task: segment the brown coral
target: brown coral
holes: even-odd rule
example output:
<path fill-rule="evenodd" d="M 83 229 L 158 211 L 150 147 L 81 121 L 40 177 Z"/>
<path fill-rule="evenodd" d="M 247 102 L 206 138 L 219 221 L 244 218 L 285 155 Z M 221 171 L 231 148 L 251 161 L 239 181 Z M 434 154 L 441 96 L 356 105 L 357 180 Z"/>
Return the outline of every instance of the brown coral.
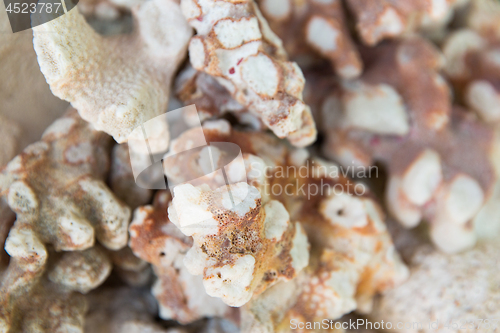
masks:
<path fill-rule="evenodd" d="M 397 220 L 408 227 L 416 226 L 424 217 L 430 221 L 432 238 L 438 247 L 447 252 L 456 252 L 472 246 L 475 242 L 478 234 L 476 230 L 485 218 L 482 208 L 487 208 L 489 200 L 495 197 L 494 186 L 497 179 L 494 160 L 498 157 L 495 132 L 458 107 L 451 107 L 449 87 L 437 72 L 443 63 L 441 55 L 430 45 L 422 39 L 415 37 L 382 46 L 366 52 L 371 62 L 360 81 L 343 83 L 338 91 L 327 98 L 323 105 L 324 122 L 336 128 L 328 130 L 328 140 L 324 152 L 346 165 L 369 165 L 375 161 L 380 161 L 386 164 L 390 173 L 386 193 L 388 208 Z"/>
<path fill-rule="evenodd" d="M 206 73 L 198 71 L 188 65 L 178 76 L 175 83 L 175 93 L 185 106 L 195 104 L 198 116 L 201 122 L 205 120 L 217 117 L 229 112 L 237 118 L 240 123 L 248 125 L 255 129 L 259 129 L 263 130 L 265 127 L 261 120 L 232 98 L 231 94 L 213 77 Z M 190 119 L 186 119 L 189 124 L 194 121 Z M 195 119 L 196 123 L 199 120 Z"/>
<path fill-rule="evenodd" d="M 305 58 L 309 55 L 307 51 L 311 49 L 331 61 L 332 65 L 339 76 L 348 79 L 360 76 L 362 69 L 361 58 L 350 35 L 347 25 L 341 1 L 321 1 L 309 0 L 305 1 L 295 0 L 260 0 L 259 4 L 263 14 L 269 22 L 271 28 L 283 40 L 285 48 L 293 58 L 305 63 Z"/>

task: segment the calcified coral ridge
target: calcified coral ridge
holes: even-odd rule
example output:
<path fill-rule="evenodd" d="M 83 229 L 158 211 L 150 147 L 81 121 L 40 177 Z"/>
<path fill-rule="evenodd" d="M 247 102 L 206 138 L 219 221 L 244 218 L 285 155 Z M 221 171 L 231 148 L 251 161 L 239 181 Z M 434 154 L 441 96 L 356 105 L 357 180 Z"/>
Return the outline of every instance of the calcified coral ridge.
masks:
<path fill-rule="evenodd" d="M 397 323 L 423 323 L 418 332 L 493 332 L 495 321 L 479 327 L 476 318 L 495 319 L 499 310 L 497 244 L 500 233 L 500 56 L 500 5 L 492 0 L 151 0 L 147 1 L 81 0 L 78 6 L 59 18 L 33 28 L 32 60 L 25 52 L 32 36 L 0 33 L 0 68 L 8 70 L 0 98 L 0 241 L 5 249 L 0 252 L 0 332 L 233 333 L 346 332 L 344 322 L 360 319 L 391 324 L 394 332 L 417 332 Z M 155 118 L 170 110 L 195 105 L 197 113 Z M 163 180 L 167 186 L 145 186 L 142 176 Z M 15 90 L 21 87 L 33 95 L 23 101 Z M 46 80 L 45 93 L 39 81 L 24 78 L 36 69 L 32 76 Z M 63 114 L 56 97 L 72 104 Z M 32 126 L 25 119 L 45 120 Z M 30 100 L 42 99 L 38 110 Z M 0 29 L 10 24 L 3 15 Z M 375 333 L 359 326 L 353 331 Z M 156 167 L 157 173 L 138 173 Z M 465 323 L 461 330 L 452 323 Z"/>

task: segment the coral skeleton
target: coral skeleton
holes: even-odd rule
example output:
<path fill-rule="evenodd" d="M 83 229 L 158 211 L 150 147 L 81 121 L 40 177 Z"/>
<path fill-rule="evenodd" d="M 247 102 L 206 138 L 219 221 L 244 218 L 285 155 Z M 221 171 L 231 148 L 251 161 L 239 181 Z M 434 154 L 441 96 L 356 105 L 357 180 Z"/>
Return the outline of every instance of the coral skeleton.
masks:
<path fill-rule="evenodd" d="M 0 171 L 0 190 L 2 205 L 6 204 L 17 215 L 5 241 L 5 250 L 11 259 L 3 274 L 0 286 L 0 326 L 4 332 L 17 325 L 23 325 L 23 331 L 36 330 L 36 317 L 43 314 L 34 315 L 34 322 L 28 320 L 30 312 L 48 311 L 45 301 L 56 307 L 62 307 L 64 303 L 68 304 L 60 323 L 49 321 L 53 314 L 47 318 L 49 325 L 79 325 L 82 320 L 73 316 L 73 311 L 82 317 L 85 306 L 78 295 L 72 296 L 74 291 L 85 293 L 103 283 L 112 270 L 111 261 L 102 246 L 111 250 L 117 250 L 127 245 L 130 209 L 120 202 L 103 181 L 109 166 L 110 137 L 95 130 L 78 116 L 76 110 L 72 109 L 46 129 L 41 141 L 31 144 Z M 32 303 L 28 301 L 32 297 L 38 301 Z M 49 327 L 46 332 L 52 331 Z"/>
<path fill-rule="evenodd" d="M 197 33 L 191 40 L 189 46 L 189 55 L 192 66 L 197 70 L 205 72 L 215 77 L 217 81 L 229 91 L 235 100 L 255 114 L 280 138 L 287 137 L 293 145 L 301 147 L 311 144 L 316 138 L 316 128 L 309 108 L 302 100 L 302 92 L 304 85 L 304 77 L 296 63 L 287 61 L 286 53 L 282 46 L 282 42 L 272 31 L 253 0 L 239 2 L 225 1 L 204 1 L 182 0 L 181 4 L 182 10 L 188 21 L 195 29 Z"/>
<path fill-rule="evenodd" d="M 193 247 L 187 252 L 184 263 L 191 273 L 203 276 L 205 289 L 209 295 L 220 297 L 229 305 L 238 306 L 245 304 L 242 316 L 242 332 L 272 332 L 296 317 L 311 321 L 323 318 L 337 319 L 355 309 L 369 313 L 374 295 L 400 283 L 406 279 L 408 271 L 398 257 L 383 221 L 383 215 L 377 203 L 367 195 L 359 197 L 352 193 L 337 195 L 333 189 L 340 187 L 349 188 L 349 180 L 332 174 L 339 166 L 320 160 L 312 165 L 307 177 L 297 175 L 284 178 L 280 173 L 281 168 L 306 166 L 309 156 L 305 149 L 291 149 L 271 136 L 258 132 L 238 132 L 225 121 L 204 122 L 204 132 L 208 142 L 232 142 L 241 147 L 249 179 L 247 183 L 235 183 L 212 190 L 208 184 L 215 181 L 208 176 L 202 185 L 183 184 L 174 188 L 174 197 L 169 209 L 170 220 L 176 224 L 184 234 L 193 237 Z M 280 182 L 301 188 L 322 183 L 325 192 L 308 198 L 299 191 L 294 195 L 276 195 L 268 190 Z M 196 169 L 203 166 L 194 162 L 184 164 L 193 166 L 169 176 L 180 177 L 198 173 Z M 189 130 L 172 143 L 173 148 L 182 151 L 179 142 L 185 143 L 196 130 Z M 228 194 L 239 204 L 232 206 Z M 193 162 L 194 158 L 182 156 Z M 213 168 L 223 167 L 217 164 Z"/>
<path fill-rule="evenodd" d="M 104 131 L 112 136 L 120 143 L 127 141 L 129 135 L 136 127 L 166 111 L 171 83 L 177 67 L 183 59 L 191 33 L 191 29 L 180 12 L 180 8 L 173 0 L 163 1 L 156 0 L 143 3 L 133 11 L 138 26 L 134 34 L 107 38 L 97 35 L 76 8 L 57 19 L 34 28 L 34 44 L 41 70 L 55 95 L 70 102 L 78 111 L 82 118 L 92 123 L 96 129 Z M 168 129 L 167 124 L 157 124 L 158 135 Z"/>
<path fill-rule="evenodd" d="M 431 44 L 420 38 L 411 37 L 401 41 L 387 44 L 370 51 L 370 63 L 360 80 L 340 83 L 337 89 L 324 99 L 321 112 L 328 138 L 324 150 L 327 155 L 346 165 L 369 165 L 377 161 L 387 164 L 389 175 L 385 194 L 389 212 L 406 227 L 415 227 L 423 218 L 429 222 L 432 240 L 444 252 L 457 252 L 472 247 L 478 238 L 485 236 L 488 222 L 497 219 L 500 215 L 488 207 L 499 198 L 496 189 L 498 180 L 499 140 L 497 132 L 477 119 L 469 112 L 458 106 L 453 106 L 450 100 L 450 89 L 438 71 L 442 67 L 443 57 Z"/>
<path fill-rule="evenodd" d="M 36 5 L 36 13 L 16 13 L 18 3 L 6 2 L 0 11 L 0 245 L 0 333 L 255 333 L 496 332 L 500 306 L 498 253 L 500 232 L 500 2 L 493 0 L 82 0 L 61 3 L 65 13 L 49 12 L 50 3 Z M 20 32 L 18 18 L 36 26 Z"/>

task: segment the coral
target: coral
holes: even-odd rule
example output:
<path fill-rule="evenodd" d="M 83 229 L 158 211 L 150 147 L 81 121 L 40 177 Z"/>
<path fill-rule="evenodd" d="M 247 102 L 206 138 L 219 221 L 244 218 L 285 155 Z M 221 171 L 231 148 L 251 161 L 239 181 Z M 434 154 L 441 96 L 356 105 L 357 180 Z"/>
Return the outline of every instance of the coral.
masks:
<path fill-rule="evenodd" d="M 190 61 L 194 68 L 214 76 L 218 82 L 228 90 L 235 100 L 255 114 L 280 138 L 287 137 L 291 143 L 297 146 L 307 146 L 316 139 L 316 129 L 309 109 L 302 100 L 302 94 L 304 79 L 301 71 L 297 64 L 288 61 L 280 39 L 272 32 L 253 0 L 236 3 L 229 1 L 204 1 L 183 0 L 181 4 L 182 10 L 188 21 L 197 30 L 197 35 L 190 40 L 189 51 Z"/>
<path fill-rule="evenodd" d="M 204 290 L 201 277 L 190 275 L 183 263 L 184 257 L 192 244 L 192 240 L 182 234 L 168 218 L 167 207 L 171 200 L 170 193 L 161 190 L 155 197 L 154 205 L 140 207 L 135 211 L 133 220 L 130 226 L 130 247 L 137 256 L 152 264 L 158 279 L 153 286 L 152 291 L 158 302 L 160 317 L 164 319 L 174 319 L 182 323 L 189 323 L 204 317 L 221 316 L 231 316 L 231 310 L 218 299 L 208 296 Z"/>
<path fill-rule="evenodd" d="M 308 248 L 307 237 L 299 224 L 290 223 L 290 216 L 281 203 L 272 200 L 263 206 L 258 190 L 245 183 L 237 183 L 213 191 L 205 187 L 195 187 L 189 184 L 177 186 L 174 191 L 175 195 L 169 213 L 170 218 L 184 234 L 193 236 L 193 246 L 187 254 L 184 263 L 189 272 L 195 275 L 203 275 L 203 284 L 209 296 L 220 297 L 227 305 L 240 306 L 248 302 L 255 293 L 265 290 L 266 286 L 274 282 L 293 278 L 308 263 Z M 241 200 L 240 204 L 231 207 L 231 195 L 234 200 Z M 193 226 L 200 214 L 203 214 L 203 222 Z"/>
<path fill-rule="evenodd" d="M 356 19 L 356 28 L 363 41 L 368 45 L 373 45 L 377 44 L 384 39 L 397 37 L 420 28 L 426 28 L 445 25 L 451 18 L 454 8 L 467 2 L 469 0 L 456 0 L 434 1 L 421 0 L 411 1 L 383 0 L 376 0 L 368 2 L 360 0 L 346 0 Z"/>
<path fill-rule="evenodd" d="M 372 317 L 378 320 L 394 323 L 403 322 L 422 323 L 422 327 L 414 327 L 400 331 L 409 332 L 484 332 L 494 331 L 494 320 L 488 320 L 499 316 L 500 303 L 498 267 L 498 259 L 497 255 L 499 248 L 498 240 L 478 245 L 476 248 L 463 253 L 450 255 L 433 250 L 428 246 L 421 247 L 414 256 L 410 265 L 411 271 L 411 276 L 408 281 L 396 288 L 387 292 L 378 302 Z M 489 319 L 482 322 L 477 319 Z M 433 326 L 429 328 L 430 322 Z"/>
<path fill-rule="evenodd" d="M 57 286 L 63 293 L 61 297 L 73 297 L 69 290 L 86 292 L 102 283 L 111 271 L 111 262 L 105 251 L 95 244 L 95 238 L 105 247 L 112 250 L 118 250 L 126 245 L 130 209 L 118 201 L 103 181 L 109 167 L 108 155 L 110 146 L 110 137 L 95 130 L 80 118 L 75 110 L 70 110 L 47 129 L 40 141 L 29 146 L 0 171 L 0 197 L 16 214 L 16 219 L 5 242 L 5 249 L 11 259 L 1 281 L 0 292 L 1 311 L 0 316 L 0 325 L 4 331 L 18 324 L 19 317 L 30 313 L 44 310 L 29 309 L 36 303 L 24 304 L 23 300 L 30 299 L 32 295 L 40 295 L 39 303 L 47 302 L 57 304 L 63 301 L 56 297 L 53 301 L 43 299 L 45 294 L 44 275 Z M 23 325 L 28 325 L 29 321 L 23 319 Z M 80 313 L 81 306 L 77 306 L 75 310 Z"/>
<path fill-rule="evenodd" d="M 0 328 L 3 332 L 83 332 L 84 318 L 87 307 L 87 303 L 82 294 L 69 291 L 59 286 L 46 281 L 42 281 L 38 285 L 28 297 L 19 297 L 16 301 L 17 310 L 16 315 L 18 319 L 12 327 L 5 326 L 5 322 L 1 321 Z"/>
<path fill-rule="evenodd" d="M 498 56 L 498 43 L 500 39 L 500 27 L 498 23 L 500 16 L 500 6 L 494 1 L 477 0 L 473 2 L 471 10 L 468 14 L 466 27 L 456 31 L 449 35 L 443 46 L 443 52 L 446 59 L 445 73 L 452 83 L 459 99 L 478 114 L 483 121 L 497 125 L 500 119 L 500 110 L 498 106 L 500 95 L 497 88 L 500 77 L 500 67 L 497 60 Z"/>
<path fill-rule="evenodd" d="M 105 38 L 97 34 L 85 21 L 82 15 L 75 9 L 56 19 L 34 28 L 34 44 L 41 70 L 55 95 L 72 103 L 84 119 L 92 123 L 97 130 L 102 130 L 111 135 L 119 142 L 125 142 L 132 130 L 146 121 L 166 111 L 171 81 L 178 65 L 184 57 L 188 41 L 192 32 L 182 16 L 178 5 L 172 1 L 155 1 L 143 2 L 133 13 L 138 25 L 136 32 L 132 35 Z M 158 131 L 162 134 L 168 130 L 167 124 L 158 124 Z"/>
<path fill-rule="evenodd" d="M 320 1 L 310 0 L 306 1 L 292 0 L 260 0 L 259 4 L 263 14 L 269 23 L 271 28 L 283 41 L 285 49 L 295 59 L 304 63 L 312 50 L 331 61 L 333 67 L 339 76 L 346 79 L 354 78 L 360 75 L 362 70 L 361 58 L 350 35 L 347 25 L 341 1 Z"/>
<path fill-rule="evenodd" d="M 184 105 L 196 105 L 198 115 L 201 121 L 223 115 L 229 112 L 237 118 L 240 123 L 247 124 L 253 128 L 264 130 L 265 126 L 262 121 L 233 99 L 231 95 L 215 78 L 204 72 L 197 71 L 192 66 L 187 66 L 178 76 L 175 83 L 175 92 Z M 188 123 L 191 120 L 187 119 Z"/>
<path fill-rule="evenodd" d="M 277 201 L 263 202 L 261 194 L 257 188 L 244 182 L 238 182 L 225 186 L 219 186 L 220 181 L 214 178 L 215 185 L 212 190 L 205 182 L 196 187 L 191 184 L 183 184 L 175 187 L 172 204 L 169 208 L 169 218 L 185 235 L 193 237 L 193 246 L 187 253 L 184 262 L 189 272 L 195 275 L 203 275 L 203 284 L 208 294 L 214 297 L 221 297 L 226 304 L 233 306 L 240 306 L 248 302 L 253 295 L 262 292 L 269 285 L 278 281 L 291 279 L 303 268 L 307 265 L 308 257 L 307 237 L 299 224 L 290 220 L 290 216 L 282 204 Z M 185 150 L 190 143 L 190 136 L 195 131 L 188 131 L 175 140 L 172 144 L 173 153 Z M 221 133 L 230 128 L 228 123 L 220 121 L 206 123 L 205 128 Z M 211 148 L 211 156 L 224 154 L 217 148 Z M 178 165 L 181 161 L 175 159 L 168 165 Z M 224 161 L 223 157 L 216 159 L 217 166 Z M 196 167 L 204 168 L 203 160 Z M 191 170 L 181 170 L 184 176 Z M 239 171 L 228 171 L 234 175 Z M 173 169 L 166 166 L 167 171 Z"/>
<path fill-rule="evenodd" d="M 281 197 L 288 209 L 295 212 L 294 217 L 299 220 L 307 231 L 312 246 L 310 264 L 298 277 L 291 281 L 277 284 L 243 307 L 242 332 L 289 332 L 290 322 L 321 322 L 325 319 L 335 320 L 354 310 L 363 313 L 369 313 L 372 309 L 373 297 L 403 282 L 408 277 L 408 270 L 400 260 L 383 221 L 381 210 L 368 193 L 358 196 L 352 191 L 357 187 L 346 179 L 334 175 L 339 172 L 337 165 L 321 163 L 313 164 L 305 161 L 301 165 L 309 168 L 307 178 L 286 179 L 287 184 L 294 184 L 297 192 L 304 187 L 310 190 L 305 197 L 294 195 Z M 272 182 L 284 182 L 277 172 Z"/>
<path fill-rule="evenodd" d="M 443 66 L 443 56 L 422 38 L 413 37 L 366 51 L 371 63 L 359 81 L 341 83 L 339 89 L 324 100 L 322 114 L 328 139 L 324 149 L 325 153 L 345 165 L 369 165 L 376 161 L 386 163 L 389 174 L 386 195 L 388 209 L 399 222 L 408 227 L 414 227 L 423 219 L 429 220 L 431 237 L 438 247 L 447 252 L 457 252 L 473 246 L 478 236 L 484 233 L 485 223 L 491 223 L 499 213 L 489 208 L 498 196 L 495 185 L 498 179 L 496 168 L 498 157 L 498 138 L 493 130 L 459 107 L 451 105 L 449 87 L 437 71 Z"/>
<path fill-rule="evenodd" d="M 300 315 L 302 319 L 311 321 L 325 318 L 336 319 L 353 310 L 370 311 L 373 296 L 399 283 L 407 277 L 407 270 L 398 257 L 382 219 L 383 215 L 375 202 L 368 195 L 358 196 L 352 192 L 355 184 L 340 176 L 338 167 L 320 160 L 311 159 L 304 149 L 291 150 L 265 133 L 236 131 L 225 120 L 204 123 L 204 134 L 211 147 L 222 142 L 232 142 L 241 147 L 249 183 L 234 183 L 219 188 L 213 175 L 209 175 L 196 187 L 190 184 L 177 185 L 174 189 L 174 197 L 168 215 L 184 234 L 193 236 L 193 246 L 187 254 L 183 264 L 194 274 L 203 274 L 206 291 L 218 296 L 231 305 L 244 305 L 242 332 L 271 332 Z M 167 160 L 166 169 L 178 163 L 192 166 L 179 172 L 167 173 L 167 177 L 182 177 L 193 180 L 192 174 L 198 174 L 202 160 L 182 155 L 182 159 Z M 184 150 L 181 145 L 191 141 L 195 130 L 190 130 L 171 143 L 175 152 Z M 214 169 L 225 166 L 224 158 L 214 158 Z M 301 233 L 302 228 L 306 229 L 312 249 L 307 251 L 307 238 Z M 277 194 L 271 189 L 286 185 L 286 190 Z M 212 156 L 223 155 L 216 148 L 212 148 Z M 230 164 L 226 169 L 229 175 L 235 175 Z M 306 168 L 307 174 L 296 172 L 299 167 Z M 347 192 L 341 195 L 337 193 L 339 185 Z M 307 265 L 309 252 L 312 256 L 307 267 L 301 272 L 301 268 Z M 300 221 L 295 227 L 288 221 Z M 276 244 L 282 252 L 276 255 Z M 275 257 L 281 258 L 278 263 L 272 262 Z M 236 204 L 232 206 L 229 193 Z M 289 266 L 282 267 L 288 260 Z M 264 280 L 259 276 L 264 272 Z M 263 228 L 258 226 L 263 221 Z"/>
<path fill-rule="evenodd" d="M 10 34 L 9 20 L 17 9 L 0 12 L 0 245 L 0 332 L 292 333 L 373 332 L 379 328 L 401 332 L 491 332 L 500 307 L 497 251 L 500 226 L 500 4 L 493 0 L 83 0 L 60 17 L 28 14 L 34 25 L 44 18 L 53 19 L 28 31 Z M 47 128 L 69 102 L 74 106 Z M 359 327 L 360 319 L 377 325 Z"/>

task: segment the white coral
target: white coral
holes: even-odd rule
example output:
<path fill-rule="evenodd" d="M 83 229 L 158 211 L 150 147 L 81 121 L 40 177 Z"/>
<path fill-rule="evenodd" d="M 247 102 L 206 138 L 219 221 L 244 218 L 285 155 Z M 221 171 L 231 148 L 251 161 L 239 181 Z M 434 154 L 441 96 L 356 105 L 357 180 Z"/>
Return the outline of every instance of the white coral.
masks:
<path fill-rule="evenodd" d="M 134 128 L 166 111 L 171 81 L 177 67 L 184 57 L 188 41 L 192 32 L 180 12 L 178 5 L 173 1 L 154 1 L 143 2 L 134 12 L 139 28 L 136 34 L 114 38 L 105 38 L 97 34 L 85 21 L 76 8 L 56 19 L 34 28 L 34 44 L 41 70 L 55 95 L 72 103 L 84 119 L 90 122 L 98 129 L 107 132 L 119 142 L 125 142 Z M 167 125 L 163 124 L 162 131 L 168 131 Z"/>

